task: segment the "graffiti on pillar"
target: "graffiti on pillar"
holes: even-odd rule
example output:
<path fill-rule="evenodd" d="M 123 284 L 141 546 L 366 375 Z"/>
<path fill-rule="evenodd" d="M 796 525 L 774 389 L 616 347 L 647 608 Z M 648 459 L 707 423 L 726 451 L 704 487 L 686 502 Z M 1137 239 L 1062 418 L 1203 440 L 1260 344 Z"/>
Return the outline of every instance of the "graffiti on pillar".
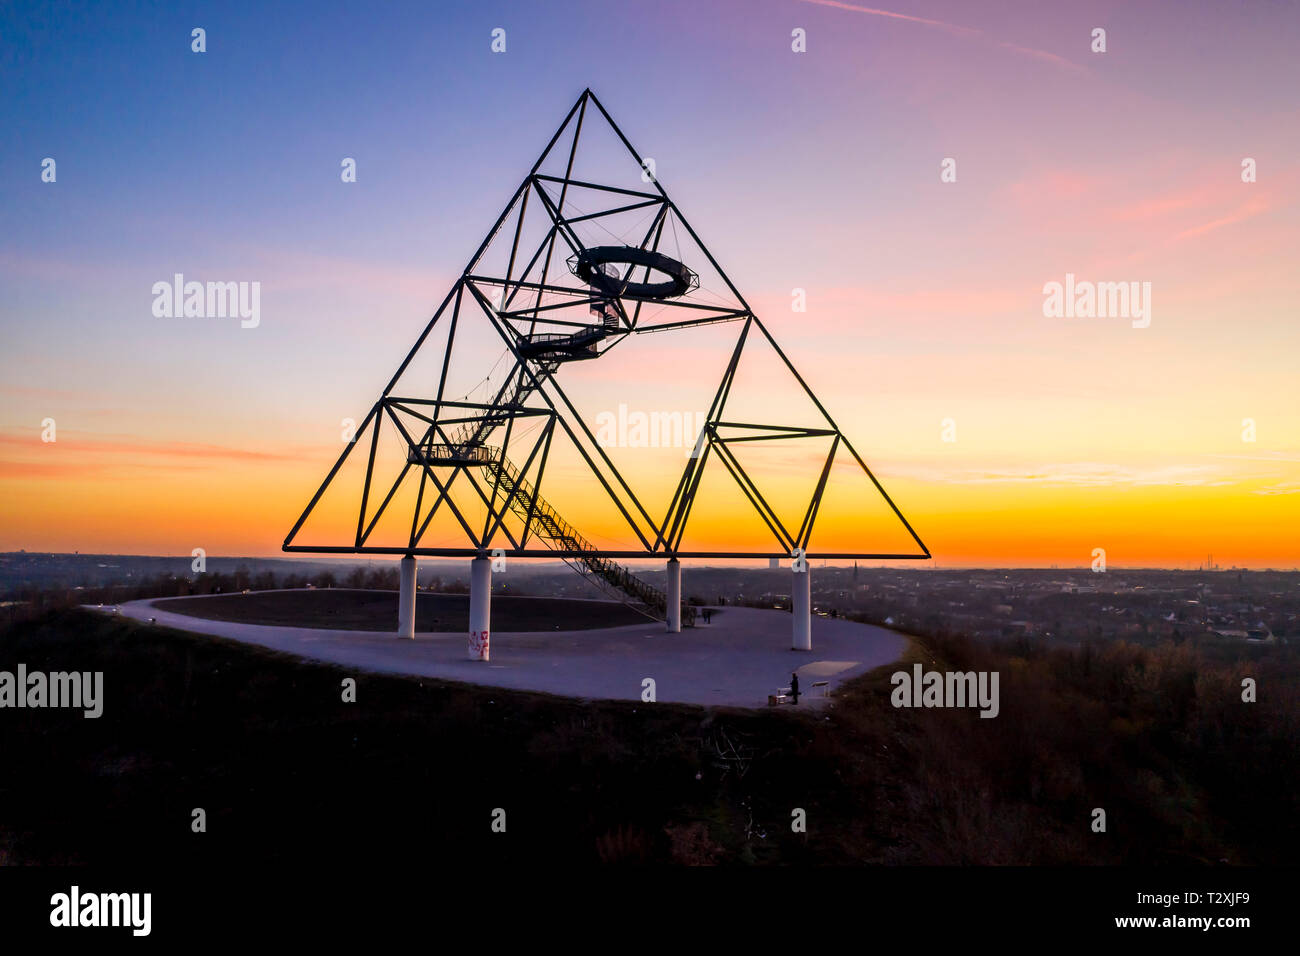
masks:
<path fill-rule="evenodd" d="M 489 630 L 473 631 L 470 634 L 469 648 L 471 656 L 481 660 L 487 659 L 489 652 Z"/>

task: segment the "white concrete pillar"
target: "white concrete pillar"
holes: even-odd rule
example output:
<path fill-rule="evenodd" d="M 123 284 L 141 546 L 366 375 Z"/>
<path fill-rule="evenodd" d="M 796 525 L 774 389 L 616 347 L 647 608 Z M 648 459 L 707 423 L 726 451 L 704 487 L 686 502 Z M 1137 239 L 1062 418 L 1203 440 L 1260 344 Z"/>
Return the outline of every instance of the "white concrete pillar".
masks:
<path fill-rule="evenodd" d="M 491 588 L 491 561 L 485 557 L 477 557 L 471 560 L 470 579 L 470 594 L 468 655 L 470 660 L 483 661 L 490 661 L 490 610 Z"/>
<path fill-rule="evenodd" d="M 809 651 L 812 649 L 811 634 L 810 566 L 805 565 L 803 570 L 794 569 L 792 587 L 793 634 L 792 649 Z"/>
<path fill-rule="evenodd" d="M 417 561 L 413 555 L 407 555 L 401 558 L 399 580 L 398 638 L 413 639 L 415 634 L 416 584 Z"/>
<path fill-rule="evenodd" d="M 681 566 L 679 560 L 675 558 L 670 558 L 667 563 L 666 606 L 666 632 L 671 633 L 681 633 Z"/>

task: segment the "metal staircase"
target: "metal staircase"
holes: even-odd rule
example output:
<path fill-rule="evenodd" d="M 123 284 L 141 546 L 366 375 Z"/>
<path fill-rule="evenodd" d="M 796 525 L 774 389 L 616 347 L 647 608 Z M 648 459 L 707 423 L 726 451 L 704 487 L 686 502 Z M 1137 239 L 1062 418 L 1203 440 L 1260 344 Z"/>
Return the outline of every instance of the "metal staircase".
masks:
<path fill-rule="evenodd" d="M 520 355 L 531 360 L 553 363 L 597 358 L 600 354 L 599 345 L 608 337 L 617 334 L 620 328 L 619 316 L 615 308 L 608 300 L 595 300 L 589 311 L 601 319 L 600 323 L 582 327 L 571 333 L 526 334 L 520 338 L 517 347 Z"/>
<path fill-rule="evenodd" d="M 580 552 L 579 556 L 562 558 L 568 565 L 607 593 L 611 593 L 629 606 L 656 620 L 665 620 L 667 604 L 666 594 L 638 578 L 627 568 L 598 554 L 598 549 L 575 529 L 521 476 L 512 462 L 500 454 L 500 449 L 493 447 L 485 463 L 485 470 L 491 478 L 498 495 L 508 499 L 511 511 L 524 520 L 527 527 L 555 551 Z M 682 624 L 694 624 L 695 609 L 683 602 L 682 609 Z"/>
<path fill-rule="evenodd" d="M 560 557 L 563 561 L 606 593 L 652 619 L 666 620 L 667 595 L 638 578 L 627 568 L 608 558 L 600 556 L 597 548 L 562 517 L 537 491 L 531 483 L 521 477 L 516 466 L 502 454 L 500 447 L 484 445 L 483 438 L 489 428 L 486 417 L 462 426 L 453 437 L 453 444 L 436 444 L 431 437 L 409 449 L 408 460 L 414 463 L 482 468 L 492 489 L 494 511 L 505 501 L 513 513 L 524 521 L 526 530 L 532 532 L 552 550 L 570 553 Z M 694 626 L 696 612 L 694 607 L 683 602 L 681 609 L 682 624 Z"/>

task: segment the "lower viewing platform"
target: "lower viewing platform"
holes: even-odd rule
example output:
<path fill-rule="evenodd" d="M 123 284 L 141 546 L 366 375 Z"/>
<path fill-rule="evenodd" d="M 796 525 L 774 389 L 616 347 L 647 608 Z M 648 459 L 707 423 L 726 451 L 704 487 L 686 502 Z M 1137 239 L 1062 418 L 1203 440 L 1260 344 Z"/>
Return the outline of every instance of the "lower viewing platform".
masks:
<path fill-rule="evenodd" d="M 483 466 L 498 460 L 499 450 L 484 445 L 470 444 L 461 445 L 431 442 L 408 447 L 408 463 L 446 466 Z"/>

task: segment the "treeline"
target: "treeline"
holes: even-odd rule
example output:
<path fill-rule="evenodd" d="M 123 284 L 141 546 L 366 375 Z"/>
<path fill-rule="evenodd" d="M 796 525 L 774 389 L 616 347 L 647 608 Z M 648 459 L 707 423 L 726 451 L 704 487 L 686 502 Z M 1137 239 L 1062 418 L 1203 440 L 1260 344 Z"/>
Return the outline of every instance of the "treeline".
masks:
<path fill-rule="evenodd" d="M 338 682 L 347 671 L 253 647 L 71 610 L 0 633 L 0 665 L 23 660 L 48 670 L 101 669 L 110 675 L 114 701 L 100 721 L 52 720 L 41 710 L 15 710 L 0 755 L 13 783 L 0 810 L 0 863 L 93 863 L 129 857 L 154 866 L 323 861 L 346 845 L 378 871 L 418 856 L 490 864 L 503 872 L 541 860 L 558 867 L 604 863 L 720 863 L 953 865 L 1292 864 L 1300 850 L 1300 652 L 1285 646 L 1260 659 L 1211 660 L 1189 645 L 1048 648 L 1033 642 L 989 643 L 941 633 L 913 641 L 904 659 L 841 686 L 829 710 L 800 707 L 754 710 L 575 699 L 391 675 L 360 676 L 361 707 L 339 705 Z M 999 716 L 986 720 L 971 708 L 901 708 L 891 705 L 891 674 L 915 663 L 928 670 L 995 671 L 1000 674 Z M 200 792 L 222 839 L 183 841 L 174 834 L 188 831 L 190 792 Z M 486 807 L 511 806 L 511 839 L 489 832 Z M 409 794 L 418 814 L 393 813 L 391 793 Z M 807 831 L 790 826 L 794 807 L 806 811 Z M 461 768 L 460 786 L 446 787 L 447 767 Z M 1242 700 L 1247 678 L 1255 681 L 1255 701 Z"/>
<path fill-rule="evenodd" d="M 345 572 L 329 570 L 308 574 L 293 572 L 280 574 L 269 570 L 253 572 L 244 565 L 232 572 L 205 572 L 187 576 L 162 573 L 128 584 L 107 585 L 76 588 L 22 588 L 6 596 L 0 619 L 9 622 L 31 619 L 49 610 L 83 605 L 118 604 L 134 600 L 195 595 L 211 595 L 298 588 L 340 588 L 382 590 L 398 590 L 399 574 L 397 567 L 370 568 L 355 566 Z M 420 580 L 419 589 L 449 593 L 464 593 L 469 589 L 465 582 L 455 579 L 444 581 L 439 575 Z"/>
<path fill-rule="evenodd" d="M 942 632 L 916 638 L 904 666 L 920 661 L 926 670 L 999 672 L 1001 713 L 990 721 L 963 709 L 896 709 L 888 705 L 888 675 L 880 671 L 856 683 L 835 708 L 839 718 L 864 735 L 883 741 L 888 767 L 871 766 L 870 773 L 892 773 L 897 787 L 888 805 L 894 826 L 907 837 L 889 858 L 898 862 L 937 864 L 1207 863 L 1278 864 L 1294 862 L 1300 842 L 1300 650 L 1285 646 L 1234 654 L 1168 641 L 1151 648 L 1120 642 L 1055 648 L 1029 640 L 985 642 Z M 1093 830 L 1098 809 L 1106 813 L 1106 831 Z"/>

